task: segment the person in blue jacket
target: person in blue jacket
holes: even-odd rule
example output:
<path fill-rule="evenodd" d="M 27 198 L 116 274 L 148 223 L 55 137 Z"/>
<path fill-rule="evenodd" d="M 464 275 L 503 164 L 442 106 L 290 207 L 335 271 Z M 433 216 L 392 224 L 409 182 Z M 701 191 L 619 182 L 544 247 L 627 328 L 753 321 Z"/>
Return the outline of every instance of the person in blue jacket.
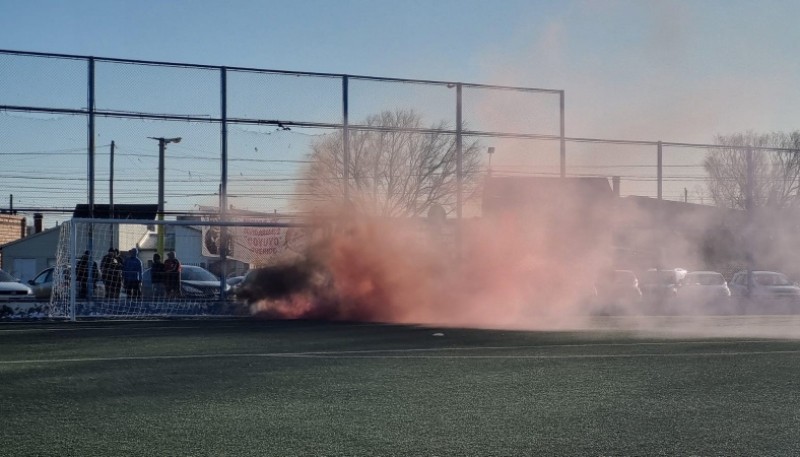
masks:
<path fill-rule="evenodd" d="M 129 254 L 123 262 L 122 277 L 126 294 L 128 298 L 141 298 L 141 286 L 143 271 L 143 266 L 142 262 L 138 257 L 138 248 L 134 248 L 129 251 Z"/>

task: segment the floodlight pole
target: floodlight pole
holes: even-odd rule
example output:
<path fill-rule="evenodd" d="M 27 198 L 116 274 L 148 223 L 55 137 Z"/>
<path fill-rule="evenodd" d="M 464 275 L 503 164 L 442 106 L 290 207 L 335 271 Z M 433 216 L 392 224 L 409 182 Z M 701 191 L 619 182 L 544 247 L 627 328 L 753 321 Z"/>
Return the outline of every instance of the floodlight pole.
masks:
<path fill-rule="evenodd" d="M 159 141 L 159 155 L 158 178 L 158 221 L 164 221 L 164 192 L 165 170 L 165 155 L 166 145 L 169 143 L 179 143 L 182 139 L 179 137 L 174 138 L 154 137 L 147 137 Z M 159 224 L 158 227 L 157 250 L 158 254 L 163 258 L 164 254 L 164 234 L 165 232 L 163 224 Z"/>

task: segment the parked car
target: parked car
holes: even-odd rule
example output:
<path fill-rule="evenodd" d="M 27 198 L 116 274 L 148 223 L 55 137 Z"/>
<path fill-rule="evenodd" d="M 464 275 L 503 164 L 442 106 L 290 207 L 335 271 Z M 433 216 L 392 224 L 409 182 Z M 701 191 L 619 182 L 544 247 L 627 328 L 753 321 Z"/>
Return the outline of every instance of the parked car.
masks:
<path fill-rule="evenodd" d="M 220 279 L 215 275 L 209 271 L 199 266 L 183 265 L 181 273 L 181 286 L 182 296 L 186 298 L 215 298 L 219 297 L 220 289 Z M 142 294 L 143 298 L 153 298 L 152 278 L 150 269 L 146 269 L 143 273 L 142 288 Z M 231 290 L 231 285 L 225 284 L 225 291 L 227 295 Z"/>
<path fill-rule="evenodd" d="M 238 283 L 232 286 L 233 295 L 236 300 L 249 303 L 253 298 L 251 291 L 253 288 L 253 283 L 257 274 L 260 269 L 251 269 L 246 273 Z"/>
<path fill-rule="evenodd" d="M 32 279 L 28 281 L 28 284 L 32 290 L 34 296 L 38 299 L 51 299 L 55 267 L 50 267 L 41 271 Z M 94 293 L 94 298 L 103 298 L 105 295 L 105 288 L 102 281 L 99 277 L 95 282 Z M 69 268 L 63 270 L 65 284 L 69 281 Z"/>
<path fill-rule="evenodd" d="M 672 269 L 649 269 L 641 275 L 639 283 L 643 299 L 650 304 L 658 306 L 664 306 L 677 297 L 681 282 L 687 274 L 687 270 L 680 268 Z"/>
<path fill-rule="evenodd" d="M 756 270 L 749 273 L 745 271 L 740 271 L 734 274 L 729 284 L 731 294 L 742 309 L 754 311 L 771 311 L 775 310 L 788 311 L 795 311 L 800 310 L 800 287 L 796 284 L 789 280 L 787 276 L 780 272 Z"/>
<path fill-rule="evenodd" d="M 713 271 L 694 271 L 686 274 L 685 278 L 682 280 L 680 288 L 677 289 L 677 298 L 683 310 L 690 311 L 710 312 L 711 311 L 731 311 L 730 304 L 731 292 L 725 279 L 721 273 Z"/>
<path fill-rule="evenodd" d="M 633 271 L 629 270 L 613 270 L 602 274 L 595 284 L 598 304 L 601 309 L 614 312 L 620 307 L 626 307 L 640 304 L 642 299 L 642 293 L 639 287 L 639 282 L 637 277 Z"/>
<path fill-rule="evenodd" d="M 30 287 L 24 284 L 18 279 L 6 272 L 0 269 L 0 300 L 4 300 L 14 298 L 18 298 L 31 297 L 33 293 Z"/>

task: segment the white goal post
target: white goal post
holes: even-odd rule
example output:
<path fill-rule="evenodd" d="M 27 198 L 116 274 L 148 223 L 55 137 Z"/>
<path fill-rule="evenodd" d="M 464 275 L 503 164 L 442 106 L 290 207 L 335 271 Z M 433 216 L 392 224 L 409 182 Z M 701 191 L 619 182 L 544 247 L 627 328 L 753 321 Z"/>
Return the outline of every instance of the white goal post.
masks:
<path fill-rule="evenodd" d="M 76 320 L 82 318 L 143 318 L 233 316 L 250 314 L 248 306 L 235 298 L 234 290 L 226 283 L 230 277 L 244 274 L 248 269 L 274 263 L 288 254 L 303 250 L 308 227 L 290 218 L 247 216 L 221 222 L 218 217 L 193 216 L 185 219 L 173 220 L 73 219 L 62 224 L 56 255 L 49 310 L 49 317 Z M 172 252 L 182 265 L 181 274 L 154 272 L 150 269 L 157 254 L 163 263 L 169 256 Z M 134 254 L 142 263 L 142 274 L 138 285 L 131 279 L 139 276 L 122 270 L 136 271 L 136 261 L 126 262 Z"/>

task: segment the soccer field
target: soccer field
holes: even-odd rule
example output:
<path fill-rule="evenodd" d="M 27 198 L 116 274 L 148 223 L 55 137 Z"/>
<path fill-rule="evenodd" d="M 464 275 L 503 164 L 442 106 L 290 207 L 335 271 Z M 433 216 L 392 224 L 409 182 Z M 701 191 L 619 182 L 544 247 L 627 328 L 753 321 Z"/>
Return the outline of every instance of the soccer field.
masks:
<path fill-rule="evenodd" d="M 800 339 L 768 337 L 769 329 L 746 336 L 649 335 L 610 324 L 599 330 L 550 332 L 456 329 L 369 324 L 296 321 L 176 321 L 133 322 L 9 323 L 0 324 L 0 384 L 2 391 L 1 455 L 106 456 L 116 455 L 349 456 L 403 455 L 476 456 L 543 455 L 800 455 Z M 705 326 L 759 326 L 753 317 L 744 324 L 730 317 Z M 797 322 L 779 319 L 786 328 L 797 330 Z"/>

